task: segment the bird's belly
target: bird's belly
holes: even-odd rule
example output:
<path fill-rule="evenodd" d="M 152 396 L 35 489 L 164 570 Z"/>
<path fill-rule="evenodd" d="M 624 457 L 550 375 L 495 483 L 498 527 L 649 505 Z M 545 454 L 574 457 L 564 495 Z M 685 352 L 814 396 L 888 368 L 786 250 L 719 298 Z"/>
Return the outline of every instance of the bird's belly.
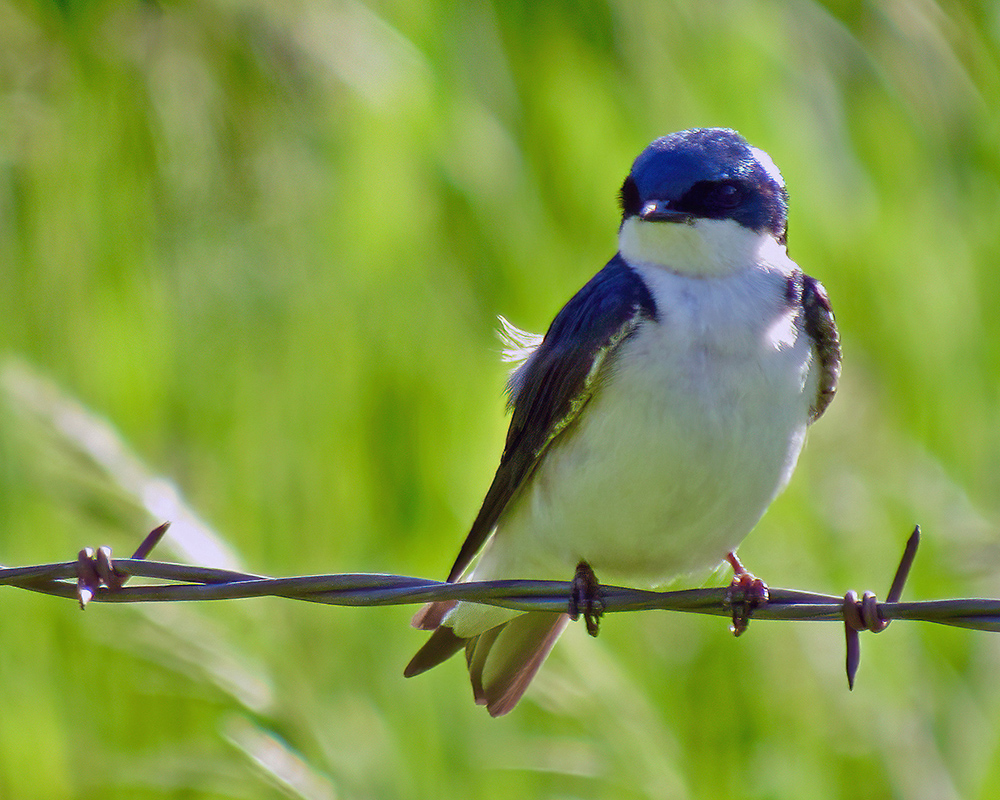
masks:
<path fill-rule="evenodd" d="M 801 340 L 791 348 L 725 353 L 680 350 L 654 359 L 642 355 L 656 341 L 627 343 L 634 351 L 623 355 L 616 371 L 585 408 L 575 426 L 554 442 L 525 491 L 516 499 L 498 527 L 495 544 L 484 555 L 485 572 L 506 577 L 566 578 L 581 559 L 590 563 L 601 579 L 660 585 L 679 576 L 714 567 L 742 541 L 789 478 L 803 443 L 808 415 L 808 347 Z"/>

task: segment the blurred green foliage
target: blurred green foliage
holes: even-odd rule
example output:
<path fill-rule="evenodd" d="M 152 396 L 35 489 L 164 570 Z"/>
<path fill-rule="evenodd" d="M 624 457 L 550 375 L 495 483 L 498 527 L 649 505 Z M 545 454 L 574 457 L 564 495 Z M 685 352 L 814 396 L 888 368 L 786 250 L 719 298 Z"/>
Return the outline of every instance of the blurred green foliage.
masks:
<path fill-rule="evenodd" d="M 841 395 L 814 432 L 794 480 L 740 552 L 769 583 L 831 592 L 886 586 L 912 523 L 926 530 L 908 596 L 1000 596 L 1000 234 L 1000 11 L 992 0 L 613 2 L 147 2 L 0 0 L 0 347 L 108 421 L 153 470 L 169 477 L 252 570 L 273 574 L 374 571 L 443 576 L 494 470 L 505 432 L 495 314 L 537 331 L 615 250 L 616 191 L 633 158 L 653 137 L 690 126 L 730 125 L 774 156 L 791 188 L 790 253 L 829 289 L 843 334 L 846 363 Z M 900 624 L 867 640 L 857 690 L 846 692 L 841 633 L 832 625 L 757 624 L 737 643 L 719 621 L 646 614 L 610 617 L 596 642 L 571 629 L 516 712 L 496 721 L 474 706 L 460 659 L 411 682 L 400 671 L 423 637 L 406 626 L 412 609 L 336 609 L 274 601 L 138 609 L 95 605 L 82 617 L 71 603 L 5 590 L 0 629 L 0 797 L 369 798 L 995 798 L 1000 792 L 1000 643 L 991 635 Z M 0 421 L 0 561 L 13 565 L 66 559 L 85 543 L 131 550 L 154 519 L 8 401 Z"/>

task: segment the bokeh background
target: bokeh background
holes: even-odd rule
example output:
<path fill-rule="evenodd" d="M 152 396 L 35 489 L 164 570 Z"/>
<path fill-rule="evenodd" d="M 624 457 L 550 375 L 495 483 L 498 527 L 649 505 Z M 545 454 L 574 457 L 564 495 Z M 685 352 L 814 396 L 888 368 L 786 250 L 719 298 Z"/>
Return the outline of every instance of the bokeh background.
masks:
<path fill-rule="evenodd" d="M 732 126 L 773 156 L 791 188 L 790 254 L 829 288 L 845 344 L 842 392 L 813 433 L 794 480 L 740 551 L 746 563 L 773 585 L 824 591 L 886 590 L 907 533 L 919 521 L 926 533 L 906 597 L 1000 596 L 1000 7 L 993 0 L 468 2 L 0 0 L 0 563 L 67 561 L 83 545 L 110 544 L 123 555 L 162 517 L 175 519 L 175 535 L 157 554 L 281 575 L 365 570 L 443 577 L 496 467 L 506 427 L 495 315 L 537 331 L 615 250 L 616 192 L 633 158 L 654 137 L 689 126 Z M 721 619 L 659 614 L 611 616 L 595 641 L 573 626 L 515 713 L 495 721 L 473 704 L 461 658 L 411 681 L 400 672 L 424 637 L 407 626 L 413 608 L 345 609 L 276 600 L 78 610 L 72 602 L 6 589 L 0 609 L 0 798 L 934 798 L 996 798 L 1000 793 L 1000 640 L 990 634 L 898 623 L 877 638 L 866 634 L 857 689 L 846 691 L 841 631 L 835 624 L 757 624 L 735 641 Z"/>

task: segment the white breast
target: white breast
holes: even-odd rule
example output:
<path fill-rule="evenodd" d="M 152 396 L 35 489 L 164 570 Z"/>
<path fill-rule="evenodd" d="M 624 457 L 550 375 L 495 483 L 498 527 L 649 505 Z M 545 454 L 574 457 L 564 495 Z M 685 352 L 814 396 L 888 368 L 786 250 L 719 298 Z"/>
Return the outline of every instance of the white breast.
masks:
<path fill-rule="evenodd" d="M 809 406 L 816 390 L 811 343 L 803 331 L 799 310 L 788 305 L 786 283 L 796 267 L 782 252 L 755 267 L 711 278 L 681 275 L 649 264 L 636 266 L 654 296 L 660 319 L 646 324 L 618 352 L 612 372 L 584 410 L 576 426 L 554 442 L 528 487 L 506 511 L 475 572 L 476 579 L 507 577 L 569 578 L 580 559 L 589 562 L 601 580 L 658 585 L 678 576 L 712 567 L 738 546 L 791 475 L 804 440 Z"/>

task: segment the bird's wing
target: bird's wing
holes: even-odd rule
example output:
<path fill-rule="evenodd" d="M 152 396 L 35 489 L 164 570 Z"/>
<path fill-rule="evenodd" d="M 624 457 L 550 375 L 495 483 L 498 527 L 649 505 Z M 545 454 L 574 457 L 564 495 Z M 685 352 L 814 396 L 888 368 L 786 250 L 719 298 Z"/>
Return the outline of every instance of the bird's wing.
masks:
<path fill-rule="evenodd" d="M 656 319 L 655 304 L 645 282 L 617 255 L 575 295 L 557 315 L 542 341 L 512 377 L 510 383 L 512 418 L 499 468 L 448 578 L 452 582 L 461 576 L 490 535 L 504 510 L 541 462 L 552 442 L 572 426 L 599 385 L 608 358 L 636 329 L 643 319 Z"/>
<path fill-rule="evenodd" d="M 812 338 L 820 372 L 816 398 L 810 408 L 810 422 L 817 420 L 824 412 L 834 397 L 841 370 L 841 346 L 834 316 L 825 289 L 819 281 L 803 274 L 801 302 L 803 310 L 805 332 Z"/>

